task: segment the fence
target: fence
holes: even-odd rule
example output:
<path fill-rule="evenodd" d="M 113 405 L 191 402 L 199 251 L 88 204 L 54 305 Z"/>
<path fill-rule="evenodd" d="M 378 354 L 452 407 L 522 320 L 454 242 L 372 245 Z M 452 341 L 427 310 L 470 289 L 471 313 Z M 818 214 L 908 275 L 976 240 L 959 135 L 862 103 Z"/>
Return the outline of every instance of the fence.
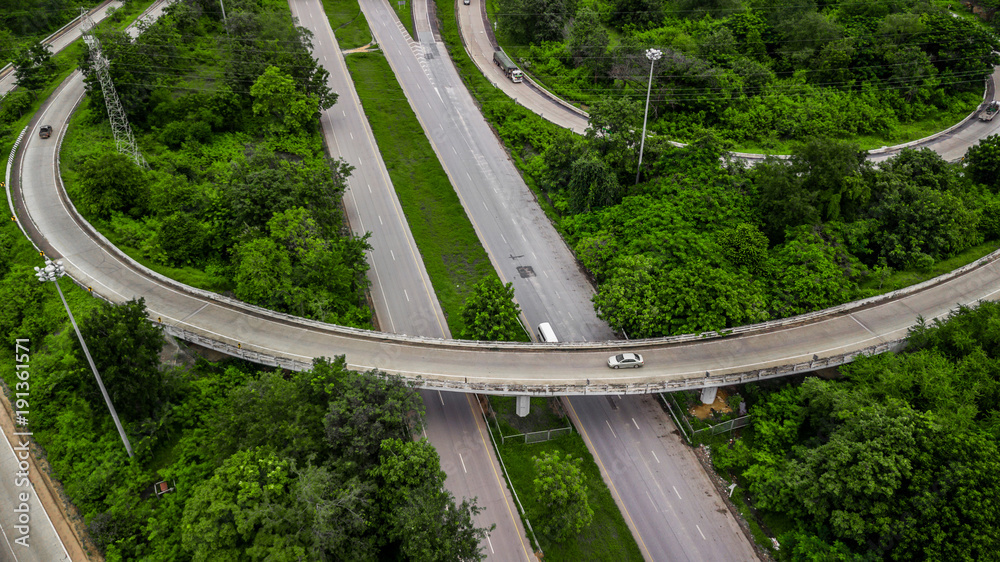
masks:
<path fill-rule="evenodd" d="M 676 425 L 680 430 L 689 444 L 693 444 L 700 434 L 714 435 L 724 432 L 748 426 L 751 422 L 751 417 L 747 415 L 739 417 L 696 430 L 692 427 L 683 409 L 677 404 L 672 396 L 667 397 L 669 393 L 660 393 L 661 399 L 667 408 Z"/>
<path fill-rule="evenodd" d="M 501 444 L 505 444 L 506 439 L 524 438 L 524 444 L 541 443 L 572 432 L 573 430 L 571 426 L 540 431 L 509 435 L 504 435 L 499 424 L 499 419 L 491 404 L 487 401 L 489 407 L 488 412 L 483 412 L 488 425 L 490 416 L 494 421 L 494 425 L 496 432 L 501 438 Z"/>

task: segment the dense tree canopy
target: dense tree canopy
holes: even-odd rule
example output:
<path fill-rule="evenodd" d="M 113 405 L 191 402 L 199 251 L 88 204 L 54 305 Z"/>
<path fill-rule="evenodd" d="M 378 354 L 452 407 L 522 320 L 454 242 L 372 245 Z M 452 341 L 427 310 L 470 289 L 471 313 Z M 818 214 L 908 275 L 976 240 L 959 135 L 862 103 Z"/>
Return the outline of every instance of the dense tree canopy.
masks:
<path fill-rule="evenodd" d="M 122 418 L 135 422 L 155 415 L 161 405 L 163 390 L 162 376 L 159 369 L 159 354 L 163 345 L 162 329 L 148 321 L 144 298 L 117 305 L 105 303 L 80 322 L 80 331 L 113 405 Z M 80 384 L 85 395 L 98 412 L 106 409 L 104 398 L 89 368 L 81 368 L 79 375 L 82 379 Z M 81 367 L 88 365 L 83 350 L 78 340 L 74 340 L 74 351 Z"/>
<path fill-rule="evenodd" d="M 520 308 L 514 301 L 514 292 L 512 283 L 503 284 L 497 277 L 490 276 L 478 283 L 466 300 L 462 313 L 466 328 L 463 338 L 487 341 L 518 341 L 522 339 L 524 332 L 519 320 Z"/>
<path fill-rule="evenodd" d="M 1000 318 L 1000 305 L 988 301 L 975 309 L 962 308 L 946 321 L 922 323 L 912 331 L 906 354 L 863 357 L 843 369 L 845 381 L 814 379 L 759 394 L 751 408 L 753 440 L 739 439 L 734 446 L 718 447 L 714 456 L 717 467 L 736 473 L 751 493 L 758 509 L 779 515 L 789 526 L 780 539 L 779 559 L 896 560 L 932 559 L 979 560 L 991 557 L 1000 545 L 999 508 L 994 500 L 1000 492 L 997 457 L 1000 379 L 995 326 Z"/>

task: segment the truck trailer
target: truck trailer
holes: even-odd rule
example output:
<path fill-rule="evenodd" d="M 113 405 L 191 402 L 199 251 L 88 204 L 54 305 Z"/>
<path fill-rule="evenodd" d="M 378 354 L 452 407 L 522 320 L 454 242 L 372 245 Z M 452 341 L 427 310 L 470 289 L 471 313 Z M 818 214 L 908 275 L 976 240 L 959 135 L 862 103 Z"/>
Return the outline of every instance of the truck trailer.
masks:
<path fill-rule="evenodd" d="M 978 118 L 983 121 L 992 121 L 997 114 L 1000 109 L 1000 102 L 996 101 L 992 101 L 979 113 Z"/>
<path fill-rule="evenodd" d="M 499 50 L 494 52 L 493 60 L 495 64 L 502 69 L 507 77 L 511 79 L 512 82 L 519 83 L 523 81 L 523 74 L 505 53 Z"/>

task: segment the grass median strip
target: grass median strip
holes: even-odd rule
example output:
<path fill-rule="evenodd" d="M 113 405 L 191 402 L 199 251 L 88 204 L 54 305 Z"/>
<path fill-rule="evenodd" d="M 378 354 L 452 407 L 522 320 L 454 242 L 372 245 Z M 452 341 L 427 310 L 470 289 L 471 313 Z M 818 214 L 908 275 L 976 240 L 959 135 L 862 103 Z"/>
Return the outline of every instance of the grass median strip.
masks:
<path fill-rule="evenodd" d="M 630 531 L 581 436 L 576 431 L 541 443 L 525 443 L 524 438 L 512 437 L 502 440 L 497 432 L 499 426 L 506 433 L 526 433 L 558 428 L 570 423 L 562 411 L 562 402 L 557 399 L 532 398 L 530 418 L 517 418 L 513 413 L 515 399 L 511 397 L 503 398 L 490 396 L 490 401 L 498 417 L 489 420 L 488 424 L 494 437 L 498 452 L 505 464 L 509 482 L 517 492 L 528 519 L 533 525 L 546 561 L 610 561 L 643 560 L 641 553 Z M 563 541 L 558 541 L 542 533 L 539 528 L 544 516 L 544 509 L 534 492 L 535 466 L 533 459 L 545 452 L 557 452 L 562 456 L 568 454 L 584 460 L 581 469 L 585 476 L 588 489 L 588 504 L 594 512 L 593 522 L 577 536 Z M 525 422 L 534 427 L 522 426 Z"/>
<path fill-rule="evenodd" d="M 460 312 L 466 297 L 476 283 L 487 276 L 496 274 L 461 203 L 387 62 L 381 53 L 356 53 L 346 57 L 347 65 L 411 231 L 447 320 L 453 337 L 459 337 L 464 327 Z"/>

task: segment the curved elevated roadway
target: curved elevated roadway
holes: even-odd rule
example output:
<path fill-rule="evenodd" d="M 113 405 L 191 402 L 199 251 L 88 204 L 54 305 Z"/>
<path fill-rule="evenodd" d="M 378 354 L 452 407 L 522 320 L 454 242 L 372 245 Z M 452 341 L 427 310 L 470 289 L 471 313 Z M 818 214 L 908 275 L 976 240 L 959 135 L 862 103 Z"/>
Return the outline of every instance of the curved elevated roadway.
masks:
<path fill-rule="evenodd" d="M 810 370 L 866 352 L 881 350 L 902 339 L 919 314 L 928 319 L 945 315 L 957 305 L 996 297 L 1000 284 L 995 253 L 965 269 L 899 293 L 798 318 L 738 329 L 726 337 L 681 337 L 623 342 L 548 344 L 542 345 L 459 341 L 397 335 L 338 327 L 271 312 L 168 280 L 137 265 L 114 248 L 76 214 L 59 185 L 57 149 L 71 111 L 83 94 L 83 84 L 78 74 L 61 87 L 35 120 L 56 124 L 58 134 L 46 140 L 29 133 L 15 159 L 14 198 L 19 207 L 18 220 L 38 246 L 50 256 L 64 260 L 70 277 L 108 300 L 117 302 L 145 296 L 150 313 L 174 333 L 235 355 L 296 368 L 307 368 L 314 357 L 345 354 L 352 369 L 377 368 L 419 380 L 424 387 L 481 392 L 557 394 L 643 393 L 683 387 L 700 387 L 785 374 L 789 370 Z M 640 351 L 646 356 L 646 368 L 632 371 L 612 371 L 605 366 L 608 354 L 624 349 Z"/>
<path fill-rule="evenodd" d="M 509 96 L 523 106 L 555 124 L 581 134 L 588 128 L 588 115 L 528 80 L 519 84 L 512 83 L 492 62 L 493 53 L 497 45 L 487 17 L 484 0 L 472 0 L 469 6 L 457 5 L 457 11 L 460 35 L 470 56 L 486 77 Z M 928 148 L 938 153 L 946 160 L 952 162 L 962 159 L 969 148 L 988 136 L 1000 132 L 1000 121 L 982 122 L 974 117 L 978 110 L 952 127 L 919 140 L 869 151 L 869 159 L 877 162 L 885 160 L 897 154 L 904 148 Z M 1000 84 L 1000 66 L 987 81 L 983 103 L 995 100 L 997 89 Z M 752 161 L 762 160 L 765 155 L 749 153 L 734 153 L 737 157 Z"/>

